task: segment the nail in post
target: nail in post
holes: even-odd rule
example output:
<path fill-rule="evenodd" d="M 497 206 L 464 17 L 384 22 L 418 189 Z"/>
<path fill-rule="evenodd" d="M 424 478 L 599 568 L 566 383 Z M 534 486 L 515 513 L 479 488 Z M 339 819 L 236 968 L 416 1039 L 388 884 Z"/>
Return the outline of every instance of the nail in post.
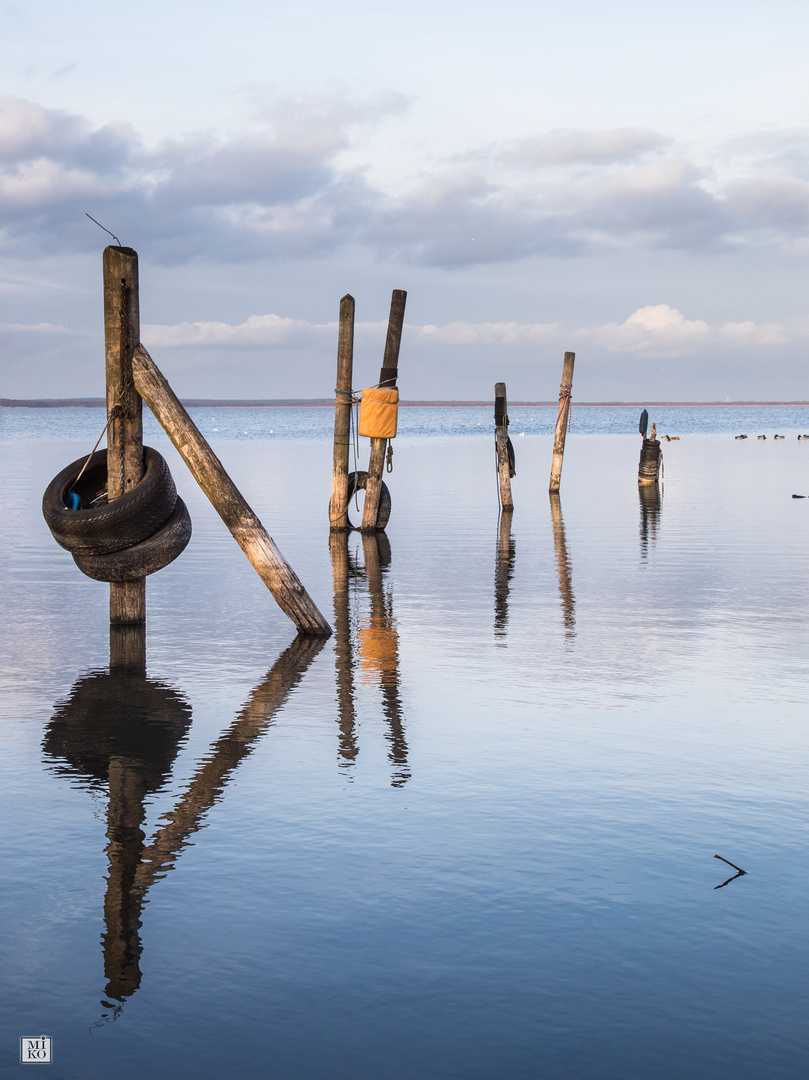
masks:
<path fill-rule="evenodd" d="M 383 364 L 381 370 L 379 384 L 381 388 L 392 389 L 396 387 L 398 372 L 398 361 L 407 295 L 406 291 L 393 289 Z M 361 531 L 366 532 L 375 532 L 380 497 L 387 439 L 372 438 L 371 445 Z"/>
<path fill-rule="evenodd" d="M 134 386 L 132 371 L 132 354 L 140 339 L 138 276 L 138 255 L 132 248 L 108 246 L 103 253 L 103 279 L 105 335 L 107 415 L 111 418 L 107 434 L 107 489 L 110 502 L 132 489 L 142 478 L 144 471 L 141 399 Z M 141 623 L 145 621 L 146 609 L 145 577 L 133 581 L 110 584 L 110 623 Z"/>

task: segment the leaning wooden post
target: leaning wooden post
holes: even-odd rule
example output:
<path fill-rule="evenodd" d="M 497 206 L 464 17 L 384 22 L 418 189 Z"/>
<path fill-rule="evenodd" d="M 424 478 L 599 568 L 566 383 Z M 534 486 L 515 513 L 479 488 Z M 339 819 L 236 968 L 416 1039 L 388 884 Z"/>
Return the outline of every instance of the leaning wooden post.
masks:
<path fill-rule="evenodd" d="M 495 384 L 494 416 L 495 420 L 495 437 L 499 482 L 500 503 L 503 511 L 513 511 L 513 502 L 510 480 L 516 474 L 512 467 L 513 451 L 509 454 L 509 447 L 506 384 L 501 382 Z"/>
<path fill-rule="evenodd" d="M 562 377 L 559 396 L 558 412 L 555 430 L 549 491 L 559 493 L 570 406 L 575 353 L 565 351 Z"/>
<path fill-rule="evenodd" d="M 329 509 L 330 530 L 347 530 L 348 497 L 347 482 L 349 460 L 351 415 L 355 302 L 353 297 L 348 294 L 341 299 L 338 341 L 337 376 L 335 394 L 335 412 L 332 487 Z"/>
<path fill-rule="evenodd" d="M 107 417 L 110 421 L 107 436 L 107 489 L 110 502 L 132 489 L 142 478 L 144 471 L 141 398 L 134 386 L 132 374 L 132 353 L 140 338 L 138 275 L 138 255 L 129 247 L 108 246 L 103 252 L 103 283 L 105 332 Z M 144 623 L 146 614 L 146 580 L 141 578 L 133 581 L 110 583 L 110 623 Z"/>
<path fill-rule="evenodd" d="M 181 455 L 198 483 L 283 611 L 288 615 L 301 633 L 324 636 L 332 634 L 330 627 L 277 547 L 247 503 L 143 346 L 139 344 L 134 352 L 132 365 L 136 388 Z"/>
<path fill-rule="evenodd" d="M 398 372 L 398 363 L 407 292 L 393 289 L 384 356 L 380 375 L 379 388 L 392 389 L 396 388 Z M 378 512 L 387 439 L 371 438 L 371 444 L 361 528 L 362 532 L 375 532 Z"/>

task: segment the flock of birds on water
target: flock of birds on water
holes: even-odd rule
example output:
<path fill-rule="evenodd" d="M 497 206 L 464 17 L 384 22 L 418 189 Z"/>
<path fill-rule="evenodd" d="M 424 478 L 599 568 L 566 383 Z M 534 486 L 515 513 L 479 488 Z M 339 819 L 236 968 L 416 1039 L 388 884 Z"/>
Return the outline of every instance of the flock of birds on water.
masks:
<path fill-rule="evenodd" d="M 809 440 L 809 435 L 805 434 L 799 434 L 797 437 L 798 441 Z M 735 435 L 735 440 L 743 440 L 749 437 L 745 434 Z M 775 440 L 782 440 L 786 438 L 785 436 L 777 434 L 773 436 Z M 765 440 L 767 436 L 763 434 L 757 436 L 757 440 Z"/>

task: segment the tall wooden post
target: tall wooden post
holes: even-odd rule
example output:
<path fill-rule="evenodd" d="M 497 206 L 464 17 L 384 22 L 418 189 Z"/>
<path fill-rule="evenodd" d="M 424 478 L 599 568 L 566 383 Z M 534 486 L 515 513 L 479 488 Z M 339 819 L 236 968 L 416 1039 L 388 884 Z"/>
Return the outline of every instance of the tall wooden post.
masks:
<path fill-rule="evenodd" d="M 495 384 L 494 416 L 495 420 L 495 437 L 499 482 L 500 502 L 503 511 L 513 511 L 513 502 L 510 480 L 515 473 L 512 466 L 513 456 L 509 452 L 507 401 L 506 384 L 501 382 Z"/>
<path fill-rule="evenodd" d="M 107 414 L 110 421 L 107 436 L 107 489 L 110 502 L 132 489 L 142 478 L 144 471 L 141 398 L 135 389 L 132 374 L 132 354 L 140 339 L 139 308 L 138 255 L 129 247 L 108 246 L 103 253 L 103 284 L 105 333 Z M 145 621 L 146 609 L 145 577 L 134 581 L 110 583 L 110 623 L 141 623 Z"/>
<path fill-rule="evenodd" d="M 407 295 L 406 291 L 393 289 L 384 356 L 379 381 L 380 388 L 395 389 L 398 375 L 398 361 Z M 372 438 L 371 443 L 366 489 L 361 528 L 362 532 L 375 532 L 380 496 L 387 440 Z"/>
<path fill-rule="evenodd" d="M 355 300 L 347 293 L 340 302 L 335 410 L 332 488 L 329 508 L 330 530 L 346 530 L 348 502 L 347 480 L 349 460 L 352 391 Z"/>
<path fill-rule="evenodd" d="M 549 489 L 550 493 L 559 492 L 570 406 L 575 355 L 573 352 L 565 352 L 564 357 L 563 370 L 559 396 L 558 412 L 554 436 L 553 450 Z"/>

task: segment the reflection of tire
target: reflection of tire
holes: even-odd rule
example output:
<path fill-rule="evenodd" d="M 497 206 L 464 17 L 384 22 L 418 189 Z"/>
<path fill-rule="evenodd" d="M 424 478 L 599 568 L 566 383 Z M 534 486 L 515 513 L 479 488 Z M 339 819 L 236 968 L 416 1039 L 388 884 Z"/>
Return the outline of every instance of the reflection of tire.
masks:
<path fill-rule="evenodd" d="M 145 475 L 134 488 L 110 502 L 92 508 L 89 503 L 107 490 L 107 453 L 104 449 L 93 454 L 90 463 L 77 484 L 76 479 L 87 458 L 79 459 L 60 472 L 49 484 L 43 497 L 43 514 L 56 542 L 75 555 L 98 556 L 128 548 L 141 542 L 164 526 L 173 513 L 177 499 L 176 489 L 166 461 L 155 449 L 144 447 Z M 65 498 L 71 489 L 79 495 L 83 509 L 69 510 L 65 504 Z"/>
<path fill-rule="evenodd" d="M 120 758 L 140 774 L 148 791 L 155 791 L 165 782 L 191 722 L 191 708 L 181 694 L 166 685 L 127 671 L 91 671 L 73 686 L 66 700 L 58 705 L 46 730 L 43 746 L 44 754 L 60 763 L 56 767 L 59 772 L 79 776 L 92 787 L 99 787 L 107 780 L 111 758 Z"/>
<path fill-rule="evenodd" d="M 385 529 L 388 523 L 391 511 L 391 497 L 387 485 L 382 480 L 380 497 L 375 528 L 380 531 Z M 347 495 L 346 506 L 348 506 L 353 495 L 356 490 L 365 490 L 367 483 L 368 475 L 367 471 L 350 472 L 347 477 Z M 346 529 L 357 531 L 358 527 L 352 524 L 346 511 Z"/>
<path fill-rule="evenodd" d="M 96 580 L 110 582 L 133 581 L 149 575 L 163 568 L 179 556 L 188 544 L 192 531 L 190 516 L 183 500 L 177 497 L 174 512 L 166 523 L 157 532 L 138 543 L 124 549 L 100 555 L 82 555 L 74 553 L 74 561 L 83 573 Z"/>

